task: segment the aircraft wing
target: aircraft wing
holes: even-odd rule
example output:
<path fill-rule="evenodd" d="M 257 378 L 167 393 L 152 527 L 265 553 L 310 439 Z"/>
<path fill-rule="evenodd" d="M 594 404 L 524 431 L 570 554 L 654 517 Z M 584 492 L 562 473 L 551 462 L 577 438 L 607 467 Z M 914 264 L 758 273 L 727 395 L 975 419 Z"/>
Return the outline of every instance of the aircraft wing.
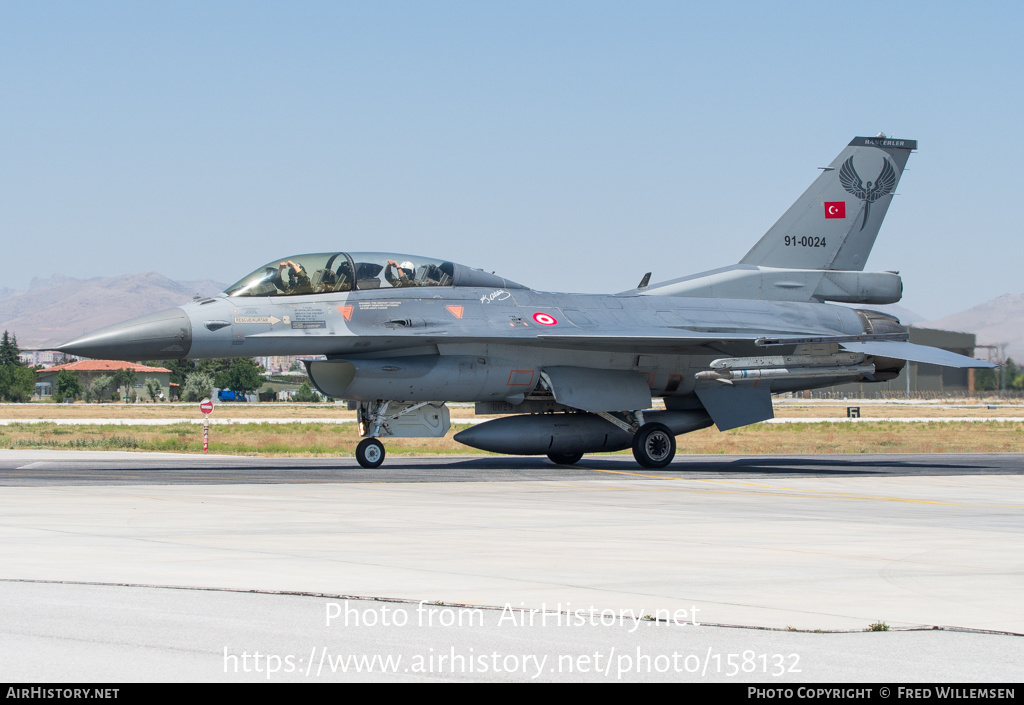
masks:
<path fill-rule="evenodd" d="M 634 332 L 596 334 L 540 334 L 534 337 L 539 343 L 582 349 L 605 350 L 635 350 L 639 351 L 648 349 L 666 352 L 725 342 L 737 342 L 753 344 L 764 334 L 701 331 L 685 330 L 677 336 L 667 336 L 663 333 L 641 334 Z"/>
<path fill-rule="evenodd" d="M 519 329 L 501 341 L 511 344 L 569 348 L 582 350 L 676 352 L 698 347 L 725 344 L 742 344 L 759 347 L 829 344 L 835 344 L 850 352 L 957 368 L 995 368 L 991 363 L 937 348 L 911 343 L 891 335 L 836 335 L 834 331 L 824 331 L 819 335 L 809 331 L 793 332 L 739 331 L 732 329 L 706 329 L 680 328 L 677 335 L 666 335 L 664 327 L 646 331 L 633 329 L 611 330 L 598 334 L 586 332 L 536 333 L 530 329 Z M 425 325 L 411 336 L 359 336 L 360 352 L 365 353 L 447 343 L 494 343 L 494 337 L 458 336 L 430 325 Z M 349 339 L 324 336 L 323 352 L 331 356 L 349 353 L 346 344 Z M 290 337 L 287 333 L 268 332 L 250 336 L 254 338 Z M 342 343 L 333 350 L 330 342 Z"/>
<path fill-rule="evenodd" d="M 412 335 L 397 336 L 379 335 L 340 336 L 308 335 L 311 347 L 329 356 L 354 352 L 365 353 L 397 350 L 442 344 L 483 344 L 499 342 L 503 344 L 608 351 L 642 351 L 648 349 L 664 352 L 681 351 L 699 346 L 727 342 L 745 343 L 752 346 L 764 333 L 752 333 L 681 330 L 679 336 L 666 336 L 663 329 L 654 329 L 648 335 L 633 330 L 611 331 L 598 335 L 586 333 L 538 334 L 532 329 L 521 328 L 501 337 L 451 334 L 443 329 L 426 326 L 419 330 L 411 329 Z M 248 336 L 254 339 L 288 339 L 293 337 L 289 332 L 267 332 Z M 358 343 L 358 348 L 351 348 L 352 343 Z"/>
<path fill-rule="evenodd" d="M 537 336 L 539 340 L 558 343 L 573 347 L 604 349 L 620 349 L 627 346 L 632 349 L 667 350 L 719 343 L 732 343 L 736 342 L 753 343 L 761 347 L 808 344 L 834 343 L 848 351 L 883 357 L 956 368 L 996 368 L 994 364 L 948 351 L 944 349 L 876 336 L 837 336 L 779 335 L 768 337 L 764 334 L 684 330 L 678 336 L 648 335 L 629 333 L 596 335 L 584 334 L 580 335 L 564 334 L 558 335 L 544 334 Z"/>

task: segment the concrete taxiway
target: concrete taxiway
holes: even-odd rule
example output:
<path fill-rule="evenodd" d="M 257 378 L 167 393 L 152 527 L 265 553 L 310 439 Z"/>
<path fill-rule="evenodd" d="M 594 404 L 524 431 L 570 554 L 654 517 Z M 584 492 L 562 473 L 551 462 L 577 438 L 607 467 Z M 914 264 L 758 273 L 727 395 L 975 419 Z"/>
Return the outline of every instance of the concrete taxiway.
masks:
<path fill-rule="evenodd" d="M 1024 455 L 681 457 L 665 472 L 640 471 L 628 456 L 585 458 L 578 466 L 563 469 L 538 458 L 389 459 L 382 469 L 365 472 L 349 459 L 288 460 L 96 452 L 0 451 L 0 581 L 2 678 L 54 680 L 146 679 L 147 658 L 170 664 L 177 680 L 231 680 L 257 676 L 224 668 L 224 657 L 257 648 L 306 660 L 287 677 L 303 679 L 315 649 L 342 643 L 370 654 L 400 647 L 407 657 L 501 644 L 506 651 L 554 655 L 628 647 L 662 655 L 685 646 L 707 663 L 714 653 L 752 656 L 803 652 L 801 672 L 777 676 L 789 680 L 876 680 L 901 673 L 904 680 L 992 680 L 1019 675 L 1024 615 L 1019 599 L 1024 582 Z M 395 604 L 414 618 L 419 603 L 487 612 L 489 624 L 466 627 L 420 624 L 415 635 L 381 624 L 355 631 L 322 626 L 324 603 L 347 598 L 378 599 L 351 603 L 364 612 Z M 620 624 L 526 625 L 514 642 L 503 642 L 497 621 L 504 606 L 564 614 L 640 613 L 660 618 L 644 631 Z M 878 634 L 811 634 L 721 627 L 858 631 L 881 621 L 893 629 L 951 629 Z M 387 677 L 531 679 L 510 673 L 393 672 Z M 78 671 L 60 660 L 77 643 L 101 655 Z M 651 678 L 710 680 L 707 669 L 698 674 L 666 671 Z M 679 613 L 702 625 L 657 630 Z M 191 651 L 180 646 L 179 620 L 195 634 Z M 574 679 L 611 678 L 609 673 L 576 669 Z M 774 675 L 752 669 L 744 679 L 770 681 Z M 881 643 L 884 639 L 889 659 L 872 657 Z M 246 595 L 245 590 L 294 594 Z M 285 619 L 292 608 L 306 616 Z M 370 677 L 333 673 L 332 678 Z"/>

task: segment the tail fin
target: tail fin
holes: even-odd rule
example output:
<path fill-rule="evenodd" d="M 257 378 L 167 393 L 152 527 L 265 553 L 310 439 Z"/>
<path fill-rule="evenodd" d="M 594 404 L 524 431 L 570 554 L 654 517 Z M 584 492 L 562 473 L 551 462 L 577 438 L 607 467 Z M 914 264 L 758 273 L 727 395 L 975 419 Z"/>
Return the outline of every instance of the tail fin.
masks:
<path fill-rule="evenodd" d="M 794 269 L 862 271 L 910 154 L 918 146 L 915 140 L 890 139 L 880 135 L 876 137 L 856 137 L 744 257 L 739 264 Z"/>

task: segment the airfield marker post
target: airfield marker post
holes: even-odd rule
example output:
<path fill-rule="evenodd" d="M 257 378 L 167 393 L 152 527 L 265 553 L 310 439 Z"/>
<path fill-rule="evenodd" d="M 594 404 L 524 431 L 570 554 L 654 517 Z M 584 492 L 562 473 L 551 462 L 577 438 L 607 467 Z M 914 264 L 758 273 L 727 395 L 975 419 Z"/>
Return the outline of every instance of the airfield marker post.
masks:
<path fill-rule="evenodd" d="M 200 404 L 200 411 L 204 414 L 203 431 L 203 453 L 208 453 L 209 441 L 209 416 L 213 409 L 213 402 L 209 399 L 204 399 Z"/>

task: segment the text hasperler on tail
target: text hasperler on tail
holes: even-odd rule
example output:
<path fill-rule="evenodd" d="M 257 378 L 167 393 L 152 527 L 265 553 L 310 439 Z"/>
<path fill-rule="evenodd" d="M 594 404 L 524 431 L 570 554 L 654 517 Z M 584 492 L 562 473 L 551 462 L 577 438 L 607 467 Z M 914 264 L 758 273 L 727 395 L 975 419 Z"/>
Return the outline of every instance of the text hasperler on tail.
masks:
<path fill-rule="evenodd" d="M 275 259 L 257 268 L 222 293 L 90 333 L 59 347 L 59 351 L 87 357 L 138 360 L 286 355 L 320 356 L 305 363 L 310 382 L 325 396 L 350 401 L 363 439 L 356 448 L 357 462 L 370 469 L 384 463 L 384 438 L 442 436 L 450 430 L 449 402 L 472 402 L 478 414 L 500 416 L 456 433 L 455 440 L 490 452 L 546 456 L 559 465 L 576 463 L 584 454 L 630 449 L 640 466 L 659 469 L 674 460 L 676 436 L 714 425 L 722 431 L 773 417 L 772 394 L 851 383 L 894 379 L 908 360 L 957 367 L 990 367 L 988 363 L 935 348 L 908 343 L 908 330 L 892 315 L 850 306 L 899 301 L 903 286 L 896 272 L 864 272 L 864 266 L 915 141 L 856 137 L 737 265 L 655 284 L 646 275 L 638 288 L 614 294 L 594 295 L 543 292 L 449 260 L 392 252 L 329 251 Z M 663 400 L 664 409 L 652 409 L 655 398 Z"/>

